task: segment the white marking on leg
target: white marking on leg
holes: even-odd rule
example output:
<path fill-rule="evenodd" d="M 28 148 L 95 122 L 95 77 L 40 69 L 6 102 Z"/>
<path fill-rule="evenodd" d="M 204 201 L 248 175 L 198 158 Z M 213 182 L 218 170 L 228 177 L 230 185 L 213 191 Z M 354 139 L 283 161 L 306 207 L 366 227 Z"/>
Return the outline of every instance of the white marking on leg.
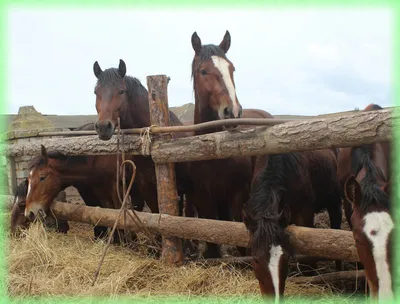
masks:
<path fill-rule="evenodd" d="M 387 262 L 387 244 L 389 235 L 394 226 L 391 216 L 386 212 L 371 212 L 364 217 L 365 224 L 363 230 L 363 231 L 372 244 L 372 251 L 375 264 L 379 287 L 378 292 L 378 296 L 379 300 L 385 299 L 386 300 L 393 299 L 392 282 L 391 274 L 389 270 L 389 266 Z"/>
<path fill-rule="evenodd" d="M 270 251 L 270 258 L 269 265 L 268 265 L 272 280 L 275 292 L 275 303 L 279 303 L 279 266 L 282 254 L 283 254 L 282 247 L 278 245 L 279 246 L 277 246 L 272 245 Z"/>
<path fill-rule="evenodd" d="M 240 106 L 237 100 L 236 95 L 236 91 L 231 78 L 229 71 L 229 66 L 230 64 L 223 58 L 216 56 L 211 56 L 211 58 L 213 62 L 215 67 L 218 69 L 222 76 L 222 78 L 227 88 L 228 92 L 233 104 L 233 113 L 237 118 L 240 110 Z"/>

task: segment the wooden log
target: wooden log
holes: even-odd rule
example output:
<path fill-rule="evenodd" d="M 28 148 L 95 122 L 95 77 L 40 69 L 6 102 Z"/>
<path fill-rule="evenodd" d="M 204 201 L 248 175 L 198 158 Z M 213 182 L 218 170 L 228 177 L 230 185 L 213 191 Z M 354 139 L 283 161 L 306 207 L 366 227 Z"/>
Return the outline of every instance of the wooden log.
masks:
<path fill-rule="evenodd" d="M 251 264 L 253 259 L 252 256 L 243 256 L 239 257 L 230 257 L 214 258 L 210 258 L 198 261 L 201 263 L 205 265 L 212 266 L 224 264 Z M 308 256 L 301 254 L 296 254 L 290 259 L 290 263 L 301 263 L 313 261 L 321 261 L 332 260 L 324 257 Z"/>
<path fill-rule="evenodd" d="M 395 126 L 398 116 L 392 116 L 390 110 L 377 110 L 379 111 L 359 112 L 345 115 L 295 121 L 269 127 L 260 127 L 243 130 L 233 130 L 176 139 L 158 140 L 151 145 L 151 156 L 156 163 L 179 162 L 214 159 L 218 159 L 236 156 L 247 156 L 302 151 L 334 147 L 345 147 L 391 140 L 392 138 L 391 123 Z M 2 147 L 2 154 L 14 156 L 29 155 L 36 155 L 40 153 L 40 144 L 45 145 L 48 150 L 57 150 L 68 155 L 97 155 L 112 154 L 117 152 L 116 136 L 107 141 L 101 141 L 95 136 L 81 136 L 79 137 L 68 137 L 61 139 L 43 139 L 26 143 L 13 143 Z M 126 153 L 142 154 L 142 142 L 138 135 L 125 135 Z"/>
<path fill-rule="evenodd" d="M 136 212 L 140 219 L 151 232 L 158 233 L 168 236 L 175 236 L 185 239 L 191 239 L 221 244 L 225 244 L 235 246 L 247 247 L 249 242 L 249 237 L 244 223 L 215 220 L 192 218 L 188 218 L 163 214 L 154 214 L 143 212 Z M 352 232 L 332 229 L 324 229 L 289 226 L 286 231 L 290 234 L 290 242 L 294 247 L 297 254 L 302 254 L 337 260 L 360 261 L 358 256 L 353 237 Z M 51 207 L 57 218 L 66 220 L 86 223 L 101 226 L 112 227 L 118 215 L 119 210 L 68 204 L 59 202 L 54 202 Z M 140 228 L 138 228 L 128 215 L 126 223 L 127 230 L 131 230 L 136 232 L 140 232 Z M 116 228 L 124 229 L 124 224 L 121 220 Z"/>
<path fill-rule="evenodd" d="M 365 281 L 365 274 L 364 270 L 360 270 L 356 271 L 342 271 L 330 273 L 322 274 L 316 276 L 308 277 L 294 277 L 288 278 L 288 281 L 292 282 L 296 284 L 308 284 L 317 285 L 336 284 L 351 281 L 356 281 L 361 282 Z"/>
<path fill-rule="evenodd" d="M 166 214 L 174 216 L 179 216 L 178 197 L 176 185 L 175 168 L 175 163 L 167 163 L 165 164 L 155 164 L 155 170 L 157 182 L 157 193 L 159 210 L 160 214 Z M 147 81 L 149 96 L 150 119 L 151 125 L 157 125 L 163 127 L 169 125 L 169 113 L 167 87 L 168 85 L 168 77 L 164 75 L 158 75 L 154 76 L 148 76 Z M 161 259 L 169 264 L 182 265 L 184 257 L 183 255 L 182 240 L 175 236 L 168 236 L 162 235 L 162 254 Z"/>

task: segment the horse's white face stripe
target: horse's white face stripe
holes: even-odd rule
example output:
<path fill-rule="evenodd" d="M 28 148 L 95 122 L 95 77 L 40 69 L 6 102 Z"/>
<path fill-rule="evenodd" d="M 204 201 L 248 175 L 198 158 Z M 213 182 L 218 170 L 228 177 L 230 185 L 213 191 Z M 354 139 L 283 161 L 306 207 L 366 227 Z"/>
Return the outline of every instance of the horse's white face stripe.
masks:
<path fill-rule="evenodd" d="M 393 230 L 394 224 L 390 215 L 386 212 L 371 212 L 364 217 L 365 224 L 363 230 L 363 231 L 372 244 L 372 249 L 374 261 L 375 263 L 377 276 L 379 284 L 378 294 L 379 300 L 385 299 L 386 300 L 393 299 L 392 280 L 387 261 L 387 244 L 390 232 Z"/>
<path fill-rule="evenodd" d="M 279 266 L 282 254 L 283 254 L 282 247 L 280 246 L 276 246 L 272 245 L 270 251 L 270 259 L 268 267 L 269 267 L 269 271 L 270 271 L 273 284 L 275 293 L 275 303 L 279 303 Z"/>
<path fill-rule="evenodd" d="M 27 192 L 27 196 L 28 198 L 31 189 L 31 185 L 29 184 L 31 184 L 29 181 L 28 186 Z M 33 170 L 29 173 L 29 174 L 30 179 L 33 174 L 34 170 L 35 169 L 31 169 Z"/>
<path fill-rule="evenodd" d="M 223 58 L 216 56 L 211 56 L 211 58 L 213 62 L 215 67 L 218 69 L 222 76 L 222 78 L 225 84 L 233 104 L 233 114 L 237 117 L 238 117 L 240 109 L 240 107 L 236 97 L 236 92 L 231 76 L 229 72 L 229 66 L 230 64 Z"/>

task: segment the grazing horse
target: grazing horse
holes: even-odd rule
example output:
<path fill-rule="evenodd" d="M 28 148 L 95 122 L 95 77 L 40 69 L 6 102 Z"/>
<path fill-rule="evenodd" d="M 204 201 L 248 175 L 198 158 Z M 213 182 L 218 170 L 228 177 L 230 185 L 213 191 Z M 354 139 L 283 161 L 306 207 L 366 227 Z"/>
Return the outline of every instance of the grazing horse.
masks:
<path fill-rule="evenodd" d="M 339 149 L 338 166 L 337 172 L 341 191 L 343 202 L 343 206 L 345 211 L 345 215 L 350 228 L 352 229 L 351 217 L 352 213 L 352 207 L 351 203 L 347 199 L 344 192 L 344 186 L 349 177 L 357 174 L 360 168 L 359 167 L 360 162 L 357 158 L 357 154 L 353 152 L 357 149 L 354 147 L 348 147 Z M 383 154 L 388 157 L 390 150 L 390 142 L 382 142 L 377 144 L 376 144 L 382 151 Z M 380 110 L 384 109 L 380 106 L 375 104 L 369 104 L 363 111 L 371 111 Z M 385 164 L 386 170 L 385 174 L 389 177 L 391 176 L 390 169 L 389 165 Z M 388 158 L 384 161 L 389 161 Z"/>
<path fill-rule="evenodd" d="M 346 172 L 351 172 L 344 183 L 343 189 L 344 203 L 348 204 L 350 222 L 356 243 L 357 251 L 364 268 L 372 297 L 378 297 L 379 301 L 393 299 L 392 264 L 392 250 L 394 222 L 391 216 L 390 195 L 390 182 L 391 178 L 390 171 L 390 147 L 387 141 L 350 148 L 350 152 L 342 149 L 340 157 L 342 167 L 339 176 L 343 178 Z M 364 111 L 383 109 L 379 106 L 371 104 Z"/>
<path fill-rule="evenodd" d="M 295 224 L 299 226 L 313 227 L 314 214 L 326 208 L 329 214 L 332 229 L 340 229 L 342 214 L 339 186 L 336 175 L 336 156 L 334 150 L 330 149 L 258 156 L 252 182 L 250 197 L 243 209 L 244 222 L 250 233 L 250 242 L 253 259 L 253 268 L 259 283 L 261 293 L 266 296 L 273 297 L 277 300 L 283 296 L 288 269 L 288 260 L 293 251 L 284 230 L 289 224 Z"/>
<path fill-rule="evenodd" d="M 58 192 L 70 186 L 75 187 L 78 191 L 86 205 L 91 206 L 99 206 L 105 208 L 119 209 L 121 206 L 118 196 L 116 186 L 116 155 L 82 156 L 66 156 L 58 152 L 51 152 L 47 153 L 46 148 L 42 146 L 41 155 L 33 159 L 30 164 L 29 185 L 28 194 L 26 200 L 25 216 L 32 220 L 35 218 L 40 210 L 46 212 Z M 144 203 L 136 186 L 131 189 L 130 196 L 139 208 L 143 208 Z M 95 238 L 105 237 L 107 227 L 96 226 L 94 229 Z M 114 236 L 114 243 L 120 243 L 119 235 L 121 235 L 123 230 L 117 230 Z M 94 128 L 93 123 L 81 127 L 80 130 Z M 126 178 L 128 183 L 132 173 L 131 171 L 127 170 Z"/>
<path fill-rule="evenodd" d="M 237 98 L 233 74 L 235 68 L 232 62 L 226 56 L 231 44 L 230 32 L 226 31 L 224 38 L 218 46 L 213 44 L 203 45 L 199 36 L 194 32 L 191 38 L 192 47 L 195 53 L 192 63 L 192 76 L 195 101 L 194 124 L 231 118 L 273 118 L 270 113 L 260 110 L 243 110 Z M 252 175 L 255 164 L 255 157 L 232 157 L 225 159 L 190 162 L 189 166 L 190 174 L 193 184 L 195 195 L 193 202 L 198 212 L 199 217 L 212 219 L 229 220 L 242 221 L 242 206 L 248 199 Z M 210 257 L 220 257 L 219 245 L 207 242 L 207 250 L 203 256 Z M 217 128 L 195 132 L 195 135 L 218 132 L 229 128 Z M 245 248 L 238 248 L 239 252 L 244 256 Z M 243 130 L 247 126 L 241 126 L 235 130 Z"/>
<path fill-rule="evenodd" d="M 28 228 L 31 222 L 25 217 L 24 212 L 26 204 L 26 200 L 28 185 L 28 180 L 26 177 L 17 187 L 14 195 L 14 199 L 12 207 L 11 216 L 10 231 L 12 235 L 16 234 L 17 228 Z M 55 220 L 56 228 L 57 232 L 65 233 L 69 230 L 69 226 L 67 221 L 61 220 Z M 45 224 L 49 224 L 48 221 L 45 221 Z M 52 215 L 49 218 L 53 219 Z M 58 196 L 60 196 L 61 192 Z"/>

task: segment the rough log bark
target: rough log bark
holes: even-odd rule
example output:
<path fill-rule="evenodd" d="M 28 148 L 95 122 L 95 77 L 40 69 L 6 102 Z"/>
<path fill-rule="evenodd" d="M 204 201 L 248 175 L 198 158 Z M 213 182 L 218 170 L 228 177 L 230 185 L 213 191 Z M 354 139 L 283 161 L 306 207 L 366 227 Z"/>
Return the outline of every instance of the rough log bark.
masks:
<path fill-rule="evenodd" d="M 294 277 L 288 278 L 288 281 L 298 284 L 306 284 L 319 285 L 334 284 L 351 281 L 356 281 L 357 279 L 359 283 L 365 280 L 365 274 L 364 270 L 360 270 L 356 271 L 343 271 L 331 273 L 322 274 L 317 276 L 309 277 Z"/>
<path fill-rule="evenodd" d="M 243 130 L 233 130 L 184 138 L 165 140 L 158 140 L 151 145 L 151 153 L 153 160 L 157 163 L 192 161 L 199 160 L 218 159 L 241 155 L 246 156 L 301 151 L 334 147 L 344 147 L 390 140 L 392 139 L 391 124 L 396 125 L 399 116 L 392 116 L 390 110 L 378 110 L 380 111 L 361 112 L 340 116 L 294 121 L 269 127 L 260 127 Z M 116 137 L 106 142 L 100 140 L 94 136 L 83 136 L 79 137 L 68 137 L 61 139 L 43 139 L 39 142 L 34 141 L 27 144 L 15 144 L 3 145 L 2 154 L 17 156 L 24 155 L 37 155 L 40 151 L 40 144 L 44 144 L 48 150 L 57 150 L 69 155 L 89 155 L 112 154 L 117 152 Z M 142 143 L 138 135 L 125 135 L 126 153 L 141 154 Z"/>
<path fill-rule="evenodd" d="M 188 218 L 161 214 L 154 214 L 143 212 L 136 212 L 140 219 L 151 232 L 158 233 L 168 236 L 176 236 L 183 239 L 191 239 L 235 246 L 248 247 L 249 236 L 243 223 L 192 218 Z M 329 229 L 308 228 L 302 227 L 291 226 L 286 229 L 290 235 L 290 241 L 296 250 L 296 254 L 301 254 L 335 260 L 359 261 L 359 260 L 352 233 L 348 231 Z M 50 207 L 58 219 L 72 221 L 81 222 L 101 226 L 112 227 L 118 215 L 119 210 L 68 204 L 55 201 Z M 141 231 L 128 215 L 125 229 L 137 232 Z M 120 229 L 124 229 L 124 224 L 121 220 L 116 228 Z"/>
<path fill-rule="evenodd" d="M 155 170 L 157 182 L 157 193 L 159 210 L 160 214 L 166 214 L 174 216 L 179 216 L 178 197 L 176 185 L 175 168 L 175 163 L 167 163 L 165 164 L 155 164 Z M 150 121 L 152 125 L 157 125 L 163 127 L 169 125 L 169 113 L 167 88 L 168 84 L 168 77 L 164 75 L 159 75 L 155 76 L 147 76 L 147 82 L 149 97 Z M 184 257 L 183 255 L 182 240 L 175 236 L 166 236 L 162 235 L 162 252 L 161 259 L 169 264 L 182 265 Z"/>

